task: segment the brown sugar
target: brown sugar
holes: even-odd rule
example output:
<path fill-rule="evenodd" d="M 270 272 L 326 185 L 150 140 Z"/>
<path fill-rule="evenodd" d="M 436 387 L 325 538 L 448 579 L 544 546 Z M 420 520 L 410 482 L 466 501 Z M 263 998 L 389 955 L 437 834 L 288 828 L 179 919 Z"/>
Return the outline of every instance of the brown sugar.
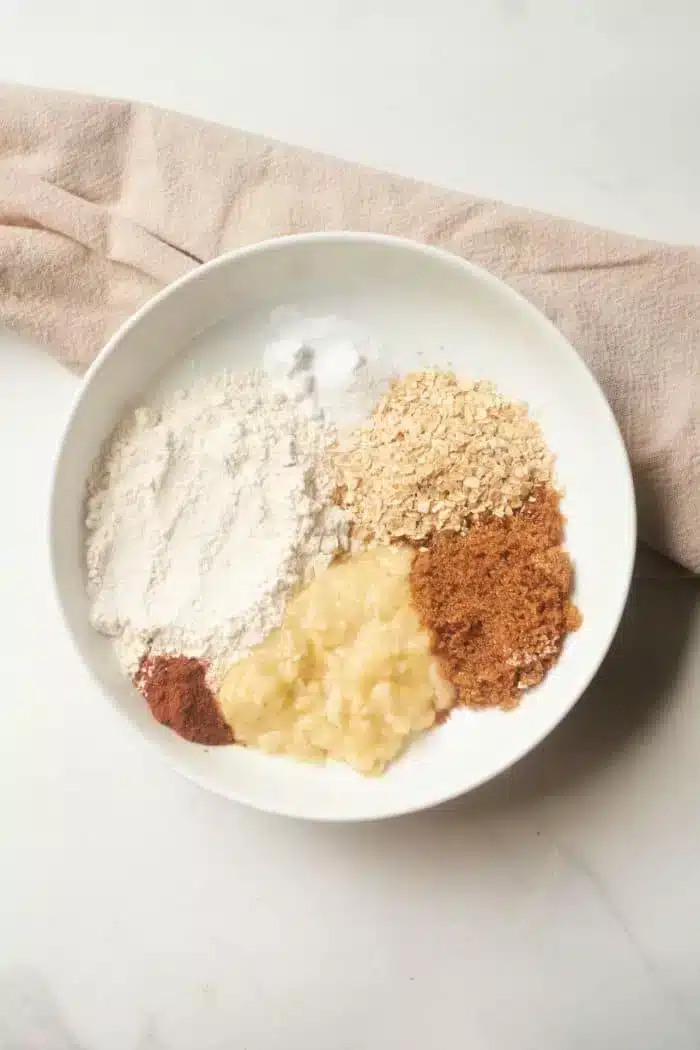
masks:
<path fill-rule="evenodd" d="M 562 547 L 563 523 L 557 492 L 542 485 L 521 510 L 508 517 L 483 517 L 465 534 L 437 532 L 415 558 L 411 573 L 412 596 L 424 625 L 431 631 L 433 650 L 443 673 L 456 689 L 457 702 L 471 706 L 515 706 L 524 690 L 539 683 L 558 657 L 566 634 L 580 626 L 581 616 L 570 600 L 573 578 L 572 563 Z"/>
<path fill-rule="evenodd" d="M 234 742 L 233 734 L 219 709 L 215 698 L 206 681 L 206 665 L 200 660 L 179 655 L 160 655 L 143 659 L 134 683 L 145 697 L 155 718 L 188 741 L 210 746 L 230 744 Z"/>

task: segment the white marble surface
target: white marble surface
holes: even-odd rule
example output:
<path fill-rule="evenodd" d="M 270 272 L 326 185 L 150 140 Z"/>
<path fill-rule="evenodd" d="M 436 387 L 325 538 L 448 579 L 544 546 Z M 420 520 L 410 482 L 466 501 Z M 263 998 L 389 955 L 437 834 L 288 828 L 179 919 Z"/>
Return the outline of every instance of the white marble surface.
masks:
<path fill-rule="evenodd" d="M 310 826 L 259 815 L 205 794 L 158 764 L 97 697 L 60 627 L 48 580 L 45 523 L 50 458 L 76 382 L 38 351 L 0 333 L 0 471 L 4 492 L 0 529 L 0 624 L 3 674 L 0 710 L 0 1049 L 5 1050 L 408 1050 L 457 1045 L 473 1050 L 689 1050 L 700 1047 L 700 605 L 694 581 L 636 582 L 623 631 L 597 681 L 567 721 L 538 752 L 497 783 L 440 811 L 384 824 L 353 827 Z M 0 78 L 140 97 L 433 180 L 652 236 L 700 241 L 700 136 L 699 8 L 694 0 L 591 0 L 585 5 L 552 0 L 304 0 L 125 1 L 83 9 L 77 0 L 0 0 Z"/>

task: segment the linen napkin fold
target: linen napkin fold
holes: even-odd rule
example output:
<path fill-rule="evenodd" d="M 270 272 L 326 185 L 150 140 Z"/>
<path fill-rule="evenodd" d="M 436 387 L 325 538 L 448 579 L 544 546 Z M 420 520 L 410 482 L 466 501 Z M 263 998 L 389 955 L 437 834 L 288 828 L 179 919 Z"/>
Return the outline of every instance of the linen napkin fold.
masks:
<path fill-rule="evenodd" d="M 492 271 L 520 291 L 554 321 L 594 371 L 609 398 L 630 452 L 637 488 L 641 535 L 649 544 L 696 573 L 700 571 L 700 249 L 664 246 L 404 179 L 146 105 L 12 86 L 0 86 L 0 322 L 47 344 L 54 355 L 77 370 L 86 367 L 118 324 L 166 283 L 224 251 L 272 236 L 299 231 L 350 229 L 398 234 L 446 248 Z"/>

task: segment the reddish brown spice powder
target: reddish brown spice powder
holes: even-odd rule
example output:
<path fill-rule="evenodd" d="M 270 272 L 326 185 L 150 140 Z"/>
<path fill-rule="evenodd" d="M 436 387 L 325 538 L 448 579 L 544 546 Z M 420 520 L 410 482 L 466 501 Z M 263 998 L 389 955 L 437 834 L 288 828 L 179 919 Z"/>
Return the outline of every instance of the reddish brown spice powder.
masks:
<path fill-rule="evenodd" d="M 234 743 L 232 731 L 222 716 L 213 693 L 207 684 L 205 664 L 199 660 L 178 655 L 159 655 L 155 657 L 145 657 L 142 661 L 134 682 L 146 699 L 155 718 L 188 741 L 211 746 Z"/>
<path fill-rule="evenodd" d="M 562 547 L 563 523 L 557 492 L 542 486 L 521 510 L 508 517 L 481 519 L 464 536 L 450 532 L 436 533 L 414 560 L 410 580 L 414 602 L 424 625 L 431 631 L 433 651 L 446 678 L 454 685 L 458 703 L 474 706 L 515 706 L 524 690 L 540 682 L 559 656 L 566 634 L 580 626 L 581 616 L 570 600 L 573 574 L 570 559 Z"/>

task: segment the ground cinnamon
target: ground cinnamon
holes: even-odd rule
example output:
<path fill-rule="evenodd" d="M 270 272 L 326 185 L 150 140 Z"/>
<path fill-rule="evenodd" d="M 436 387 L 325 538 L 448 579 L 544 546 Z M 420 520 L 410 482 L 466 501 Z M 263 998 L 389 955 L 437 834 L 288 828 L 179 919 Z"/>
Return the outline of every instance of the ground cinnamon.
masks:
<path fill-rule="evenodd" d="M 234 743 L 232 731 L 222 716 L 213 693 L 206 682 L 206 667 L 202 661 L 178 655 L 159 655 L 154 657 L 146 657 L 141 663 L 135 683 L 145 697 L 155 718 L 189 741 L 210 746 Z"/>
<path fill-rule="evenodd" d="M 572 565 L 562 546 L 563 524 L 558 495 L 548 487 L 540 487 L 526 505 L 512 516 L 483 518 L 464 535 L 449 532 L 435 533 L 426 548 L 418 552 L 411 571 L 412 594 L 421 619 L 432 634 L 434 652 L 442 670 L 455 687 L 458 702 L 472 706 L 515 706 L 523 690 L 538 683 L 558 658 L 566 634 L 580 626 L 581 616 L 571 602 Z"/>

